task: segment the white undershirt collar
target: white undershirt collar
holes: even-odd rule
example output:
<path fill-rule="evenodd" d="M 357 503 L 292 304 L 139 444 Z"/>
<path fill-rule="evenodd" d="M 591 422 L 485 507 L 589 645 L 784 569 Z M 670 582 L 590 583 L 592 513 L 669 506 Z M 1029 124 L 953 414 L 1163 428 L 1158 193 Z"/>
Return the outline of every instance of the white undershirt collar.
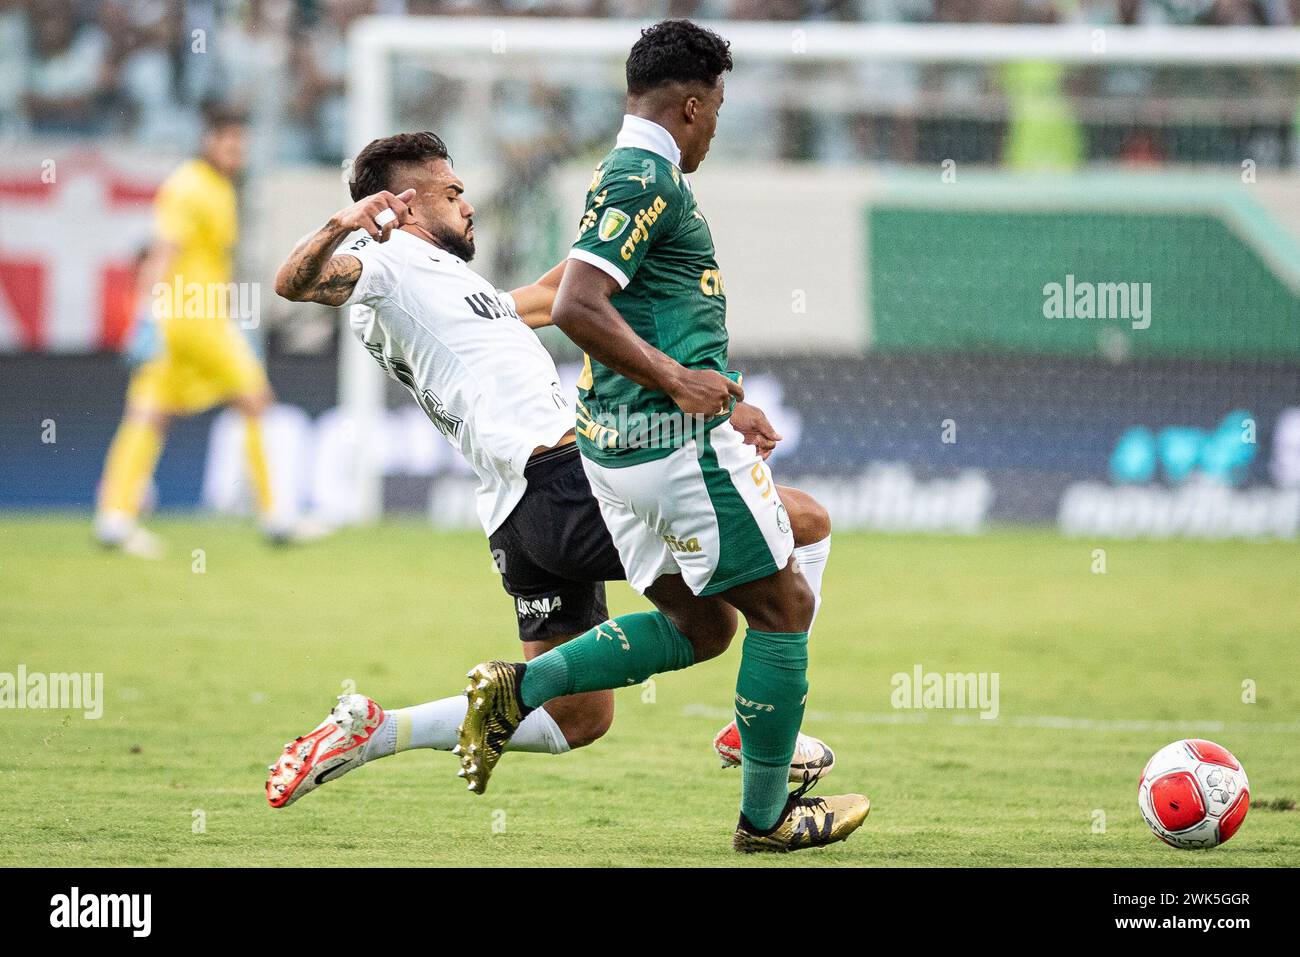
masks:
<path fill-rule="evenodd" d="M 616 138 L 615 148 L 637 148 L 649 151 L 661 156 L 680 168 L 681 150 L 668 130 L 655 122 L 630 114 L 624 114 L 622 126 Z"/>

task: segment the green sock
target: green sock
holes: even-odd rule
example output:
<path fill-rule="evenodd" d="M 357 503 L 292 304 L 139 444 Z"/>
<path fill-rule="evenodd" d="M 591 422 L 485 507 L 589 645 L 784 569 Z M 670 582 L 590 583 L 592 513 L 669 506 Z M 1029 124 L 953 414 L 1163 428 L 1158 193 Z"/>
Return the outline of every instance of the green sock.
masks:
<path fill-rule="evenodd" d="M 526 707 L 534 708 L 553 698 L 582 692 L 619 688 L 640 683 L 654 674 L 686 668 L 694 662 L 693 648 L 687 638 L 660 612 L 642 612 L 611 619 L 528 662 L 521 687 L 521 696 Z"/>
<path fill-rule="evenodd" d="M 735 707 L 742 746 L 742 787 L 741 812 L 750 825 L 760 830 L 766 830 L 776 825 L 788 797 L 788 772 L 802 720 L 807 692 L 807 633 L 770 633 L 747 629 L 737 683 Z"/>

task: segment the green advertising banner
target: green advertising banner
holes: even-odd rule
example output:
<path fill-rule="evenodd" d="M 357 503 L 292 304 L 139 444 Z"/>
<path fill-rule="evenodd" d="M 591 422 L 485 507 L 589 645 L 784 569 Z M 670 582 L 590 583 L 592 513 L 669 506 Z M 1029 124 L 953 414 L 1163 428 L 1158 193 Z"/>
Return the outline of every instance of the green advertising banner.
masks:
<path fill-rule="evenodd" d="M 1294 360 L 1300 356 L 1300 259 L 1293 240 L 1245 196 L 1221 192 L 1207 201 L 1204 188 L 1136 198 L 1132 185 L 1119 176 L 1088 188 L 1082 180 L 1055 202 L 1041 190 L 1018 191 L 1001 182 L 996 190 L 952 189 L 950 202 L 941 186 L 871 204 L 866 211 L 872 348 L 880 350 L 973 351 Z"/>

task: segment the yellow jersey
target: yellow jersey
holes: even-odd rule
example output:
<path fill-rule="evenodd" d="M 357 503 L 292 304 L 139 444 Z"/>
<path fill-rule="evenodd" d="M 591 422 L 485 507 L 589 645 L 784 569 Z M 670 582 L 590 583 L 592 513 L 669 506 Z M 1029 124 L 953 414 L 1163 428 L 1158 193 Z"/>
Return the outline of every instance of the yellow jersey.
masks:
<path fill-rule="evenodd" d="M 186 286 L 193 284 L 209 287 L 231 283 L 233 251 L 238 236 L 237 197 L 234 184 L 202 158 L 195 158 L 184 163 L 169 175 L 160 188 L 155 202 L 155 228 L 158 238 L 172 245 L 176 251 L 162 280 L 170 285 L 178 280 Z"/>
<path fill-rule="evenodd" d="M 128 391 L 129 404 L 176 414 L 193 413 L 232 399 L 269 392 L 265 373 L 246 339 L 230 318 L 234 247 L 238 239 L 237 198 L 234 183 L 200 157 L 183 163 L 161 185 L 155 203 L 155 235 L 176 250 L 160 280 L 166 290 L 155 290 L 155 314 L 160 318 L 161 348 L 158 355 L 135 370 Z"/>

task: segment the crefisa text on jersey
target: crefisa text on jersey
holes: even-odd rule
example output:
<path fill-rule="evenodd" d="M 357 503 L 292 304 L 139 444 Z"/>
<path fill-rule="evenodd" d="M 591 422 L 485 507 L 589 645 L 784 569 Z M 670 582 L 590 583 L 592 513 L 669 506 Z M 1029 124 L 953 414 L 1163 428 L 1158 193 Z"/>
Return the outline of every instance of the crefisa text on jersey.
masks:
<path fill-rule="evenodd" d="M 134 937 L 149 937 L 151 930 L 151 894 L 120 894 L 83 894 L 77 886 L 73 886 L 68 894 L 56 894 L 51 899 L 50 925 L 55 928 L 130 928 Z"/>

